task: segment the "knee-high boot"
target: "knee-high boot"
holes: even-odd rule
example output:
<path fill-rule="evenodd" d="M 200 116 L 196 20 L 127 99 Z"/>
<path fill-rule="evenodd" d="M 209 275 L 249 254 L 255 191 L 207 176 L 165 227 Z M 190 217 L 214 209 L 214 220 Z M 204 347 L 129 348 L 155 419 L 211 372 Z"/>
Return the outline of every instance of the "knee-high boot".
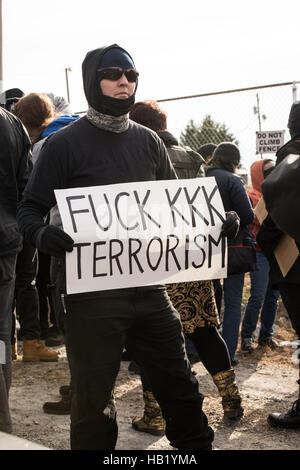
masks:
<path fill-rule="evenodd" d="M 212 376 L 214 382 L 217 387 L 222 398 L 222 404 L 225 418 L 234 419 L 240 418 L 243 414 L 243 409 L 241 405 L 241 398 L 238 387 L 236 383 L 234 370 L 231 367 L 231 369 L 220 372 Z"/>

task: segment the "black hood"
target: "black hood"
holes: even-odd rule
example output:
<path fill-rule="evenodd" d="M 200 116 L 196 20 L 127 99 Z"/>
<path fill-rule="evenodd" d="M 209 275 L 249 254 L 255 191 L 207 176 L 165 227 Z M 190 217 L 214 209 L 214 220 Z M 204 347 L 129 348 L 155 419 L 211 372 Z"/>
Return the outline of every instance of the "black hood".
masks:
<path fill-rule="evenodd" d="M 134 94 L 130 97 L 124 100 L 110 97 L 103 95 L 100 85 L 100 79 L 98 70 L 101 66 L 101 61 L 104 54 L 109 50 L 113 48 L 117 48 L 123 50 L 132 59 L 130 55 L 127 51 L 116 44 L 110 46 L 101 48 L 88 52 L 83 62 L 82 67 L 84 92 L 88 103 L 92 108 L 101 113 L 116 116 L 120 116 L 128 113 L 133 105 L 135 100 L 135 94 L 137 87 L 137 82 L 136 85 Z"/>
<path fill-rule="evenodd" d="M 294 138 L 300 134 L 300 103 L 299 101 L 295 101 L 292 105 L 289 116 L 288 122 L 288 126 L 290 133 L 291 137 Z"/>
<path fill-rule="evenodd" d="M 276 165 L 278 165 L 287 155 L 292 154 L 300 154 L 300 132 L 299 134 L 285 144 L 277 151 L 276 156 Z"/>

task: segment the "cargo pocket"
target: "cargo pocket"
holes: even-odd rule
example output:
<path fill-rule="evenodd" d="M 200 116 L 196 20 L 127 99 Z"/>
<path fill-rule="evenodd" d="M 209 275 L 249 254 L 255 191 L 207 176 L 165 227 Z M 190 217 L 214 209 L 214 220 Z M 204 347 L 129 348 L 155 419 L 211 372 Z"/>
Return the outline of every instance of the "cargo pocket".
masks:
<path fill-rule="evenodd" d="M 12 255 L 8 256 L 0 257 L 0 285 L 3 285 L 11 282 L 15 279 L 15 275 L 16 255 Z"/>
<path fill-rule="evenodd" d="M 20 251 L 22 247 L 22 236 L 19 230 L 16 222 L 12 222 L 14 223 L 7 224 L 3 226 L 0 226 L 0 256 L 4 256 L 12 253 L 16 253 Z"/>

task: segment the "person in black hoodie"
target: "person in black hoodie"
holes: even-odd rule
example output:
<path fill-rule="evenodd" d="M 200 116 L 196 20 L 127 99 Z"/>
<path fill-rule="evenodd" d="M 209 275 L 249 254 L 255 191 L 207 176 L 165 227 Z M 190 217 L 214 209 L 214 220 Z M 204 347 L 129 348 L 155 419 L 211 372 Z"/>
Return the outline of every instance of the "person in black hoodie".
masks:
<path fill-rule="evenodd" d="M 0 431 L 11 432 L 12 428 L 8 399 L 11 377 L 11 355 L 10 344 L 11 326 L 15 279 L 15 269 L 17 254 L 22 250 L 22 236 L 18 229 L 16 218 L 17 204 L 21 197 L 30 171 L 29 159 L 30 151 L 30 141 L 29 136 L 19 120 L 9 112 L 0 107 L 0 231 Z"/>
<path fill-rule="evenodd" d="M 257 241 L 270 262 L 270 283 L 274 286 L 279 289 L 283 302 L 299 341 L 300 339 L 300 300 L 299 296 L 300 282 L 300 256 L 285 276 L 283 276 L 273 252 L 284 234 L 273 221 L 272 217 L 269 214 L 263 222 L 257 237 Z M 293 154 L 300 155 L 300 102 L 295 102 L 291 108 L 288 124 L 291 138 L 287 143 L 278 150 L 275 169 L 288 155 Z M 292 408 L 286 413 L 281 413 L 277 412 L 269 414 L 268 421 L 271 426 L 286 428 L 300 428 L 300 354 L 298 354 L 299 376 L 297 382 L 299 386 L 299 394 L 298 398 L 293 404 Z M 299 180 L 295 177 L 295 187 L 299 188 Z M 264 187 L 265 183 L 262 183 L 262 190 L 265 197 Z M 271 196 L 269 188 L 268 189 L 268 201 Z M 285 209 L 289 213 L 290 208 L 288 204 Z M 296 244 L 299 250 L 300 246 L 299 240 Z M 291 216 L 295 218 L 294 212 Z"/>
<path fill-rule="evenodd" d="M 71 449 L 114 449 L 118 432 L 113 392 L 124 346 L 135 360 L 146 370 L 166 420 L 166 434 L 172 446 L 181 449 L 211 449 L 214 434 L 202 409 L 203 396 L 198 392 L 198 385 L 187 360 L 179 315 L 171 304 L 163 285 L 120 289 L 65 296 L 66 316 L 66 343 L 72 376 Z M 41 251 L 57 257 L 64 257 L 66 251 L 73 251 L 73 239 L 58 227 L 43 224 L 43 216 L 56 204 L 54 189 L 82 187 L 141 181 L 172 179 L 177 178 L 164 145 L 155 133 L 129 120 L 128 113 L 134 103 L 138 75 L 133 60 L 124 49 L 115 44 L 88 52 L 83 63 L 83 80 L 86 97 L 89 105 L 87 115 L 47 139 L 26 189 L 19 213 L 19 224 L 26 237 Z M 170 356 L 174 360 L 170 368 Z"/>

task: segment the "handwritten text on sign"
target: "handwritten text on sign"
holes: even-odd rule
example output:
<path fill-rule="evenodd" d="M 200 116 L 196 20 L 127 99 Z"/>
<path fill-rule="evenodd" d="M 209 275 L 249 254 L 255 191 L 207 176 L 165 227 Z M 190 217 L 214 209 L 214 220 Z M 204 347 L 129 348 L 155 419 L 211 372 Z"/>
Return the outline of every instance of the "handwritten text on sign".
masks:
<path fill-rule="evenodd" d="M 75 241 L 73 252 L 66 254 L 67 286 L 67 294 L 113 289 L 198 280 L 222 278 L 227 276 L 227 259 L 226 240 L 220 233 L 225 216 L 221 199 L 214 177 L 183 180 L 154 181 L 60 190 L 55 191 L 64 229 Z"/>

